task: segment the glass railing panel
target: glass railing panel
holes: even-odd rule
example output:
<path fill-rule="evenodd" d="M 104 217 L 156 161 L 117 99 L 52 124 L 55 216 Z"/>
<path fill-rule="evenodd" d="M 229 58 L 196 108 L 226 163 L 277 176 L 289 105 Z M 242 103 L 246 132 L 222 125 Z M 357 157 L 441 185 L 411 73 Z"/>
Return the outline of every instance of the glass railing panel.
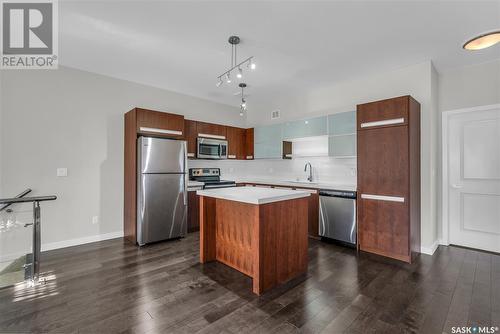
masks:
<path fill-rule="evenodd" d="M 0 288 L 13 285 L 24 282 L 30 279 L 32 274 L 32 268 L 33 216 L 32 203 L 23 203 L 9 208 L 0 212 Z"/>

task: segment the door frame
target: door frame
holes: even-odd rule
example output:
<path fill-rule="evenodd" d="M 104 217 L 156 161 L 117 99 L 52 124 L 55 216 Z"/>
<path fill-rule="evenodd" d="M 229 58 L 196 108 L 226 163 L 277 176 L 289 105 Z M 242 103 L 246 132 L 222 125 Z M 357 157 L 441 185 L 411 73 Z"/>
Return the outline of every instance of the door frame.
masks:
<path fill-rule="evenodd" d="M 441 126 L 442 133 L 441 137 L 442 141 L 441 149 L 442 168 L 441 193 L 441 232 L 442 232 L 440 244 L 449 245 L 449 231 L 450 227 L 449 216 L 449 198 L 448 159 L 448 131 L 449 117 L 458 114 L 490 110 L 500 108 L 500 104 L 489 105 L 450 110 L 442 112 L 442 128 Z"/>

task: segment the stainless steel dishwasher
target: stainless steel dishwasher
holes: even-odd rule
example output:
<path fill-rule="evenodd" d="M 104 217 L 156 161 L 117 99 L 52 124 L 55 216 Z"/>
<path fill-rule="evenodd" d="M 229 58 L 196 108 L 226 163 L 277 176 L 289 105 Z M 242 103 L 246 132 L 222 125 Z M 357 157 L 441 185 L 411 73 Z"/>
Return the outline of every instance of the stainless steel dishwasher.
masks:
<path fill-rule="evenodd" d="M 356 214 L 356 191 L 320 190 L 319 193 L 320 203 L 319 234 L 320 236 L 336 240 L 356 247 L 357 241 Z"/>

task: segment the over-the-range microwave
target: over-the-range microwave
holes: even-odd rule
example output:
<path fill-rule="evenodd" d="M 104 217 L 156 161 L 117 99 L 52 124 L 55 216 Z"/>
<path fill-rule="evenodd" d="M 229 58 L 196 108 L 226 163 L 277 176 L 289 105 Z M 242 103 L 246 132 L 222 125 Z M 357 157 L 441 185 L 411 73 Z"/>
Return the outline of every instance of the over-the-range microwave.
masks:
<path fill-rule="evenodd" d="M 228 143 L 226 140 L 198 137 L 197 140 L 197 158 L 204 159 L 227 159 L 227 149 Z"/>

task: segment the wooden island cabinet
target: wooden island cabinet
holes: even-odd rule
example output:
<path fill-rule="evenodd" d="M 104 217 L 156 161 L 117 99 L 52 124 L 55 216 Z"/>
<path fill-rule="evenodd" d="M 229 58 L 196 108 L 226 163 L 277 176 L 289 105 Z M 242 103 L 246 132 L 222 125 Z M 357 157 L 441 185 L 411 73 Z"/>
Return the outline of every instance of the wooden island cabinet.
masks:
<path fill-rule="evenodd" d="M 288 281 L 307 272 L 308 254 L 308 228 L 307 221 L 309 192 L 280 189 L 246 187 L 201 190 L 197 192 L 200 197 L 200 263 L 219 261 L 253 278 L 253 292 L 259 295 L 272 288 Z"/>

